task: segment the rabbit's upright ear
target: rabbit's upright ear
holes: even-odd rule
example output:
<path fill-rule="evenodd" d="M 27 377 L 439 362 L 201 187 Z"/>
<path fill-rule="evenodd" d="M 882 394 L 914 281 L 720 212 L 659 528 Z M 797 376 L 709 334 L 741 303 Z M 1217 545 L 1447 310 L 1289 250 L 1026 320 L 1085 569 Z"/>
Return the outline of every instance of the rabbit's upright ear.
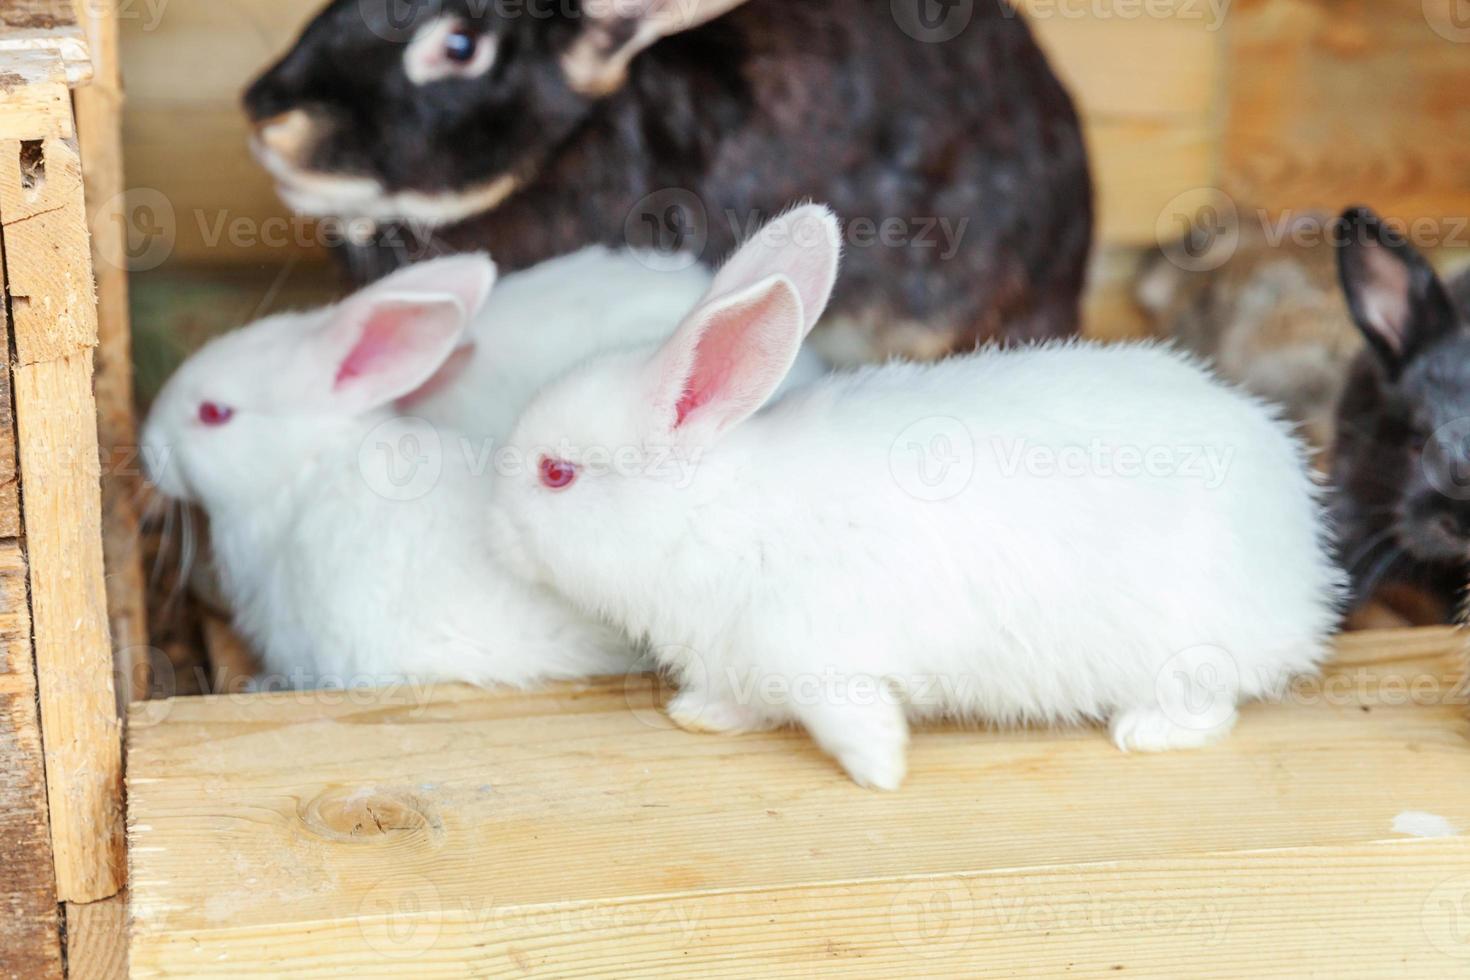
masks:
<path fill-rule="evenodd" d="M 571 88 L 583 94 L 598 97 L 609 94 L 621 86 L 625 79 L 628 65 L 639 53 L 662 38 L 688 30 L 714 19 L 743 4 L 747 0 L 581 0 L 583 31 L 562 56 L 562 66 Z"/>
<path fill-rule="evenodd" d="M 708 293 L 714 296 L 744 288 L 757 281 L 775 275 L 784 275 L 792 282 L 802 301 L 806 333 L 812 330 L 826 309 L 836 283 L 841 256 L 841 231 L 836 215 L 826 206 L 811 204 L 794 209 L 766 224 L 729 259 L 718 273 Z"/>
<path fill-rule="evenodd" d="M 821 316 L 832 293 L 840 260 L 840 236 L 836 219 L 827 208 L 811 205 L 794 210 L 762 227 L 722 268 L 699 305 L 691 312 L 653 360 L 653 404 L 657 429 L 682 442 L 705 443 L 719 436 L 758 410 L 778 388 L 794 364 L 803 340 Z"/>
<path fill-rule="evenodd" d="M 485 255 L 448 258 L 409 267 L 364 289 L 340 304 L 324 326 L 317 342 L 314 361 L 330 375 L 329 405 L 336 411 L 359 412 L 382 406 L 422 389 L 452 359 L 463 340 L 468 324 L 484 303 L 496 278 L 496 267 Z"/>
<path fill-rule="evenodd" d="M 704 300 L 689 316 L 652 360 L 652 403 L 655 429 L 676 443 L 701 445 L 709 443 L 757 411 L 779 386 L 792 367 L 805 332 L 805 316 L 800 295 L 789 278 L 777 274 L 740 290 Z"/>
<path fill-rule="evenodd" d="M 1459 324 L 1454 305 L 1435 271 L 1404 237 L 1386 225 L 1374 212 L 1362 206 L 1348 209 L 1338 220 L 1334 235 L 1340 278 L 1352 317 L 1389 374 L 1395 378 L 1409 361 L 1437 339 L 1454 331 Z"/>

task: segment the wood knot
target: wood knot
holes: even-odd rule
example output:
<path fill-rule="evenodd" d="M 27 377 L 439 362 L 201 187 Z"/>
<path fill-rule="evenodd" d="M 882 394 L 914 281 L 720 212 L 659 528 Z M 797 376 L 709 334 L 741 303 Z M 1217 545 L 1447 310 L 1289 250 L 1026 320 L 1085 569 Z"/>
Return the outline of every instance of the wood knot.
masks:
<path fill-rule="evenodd" d="M 419 838 L 432 843 L 443 834 L 443 824 L 431 805 L 420 797 L 402 790 L 369 786 L 345 787 L 329 787 L 301 808 L 298 816 L 313 834 L 330 840 L 355 843 L 396 843 L 408 838 Z"/>

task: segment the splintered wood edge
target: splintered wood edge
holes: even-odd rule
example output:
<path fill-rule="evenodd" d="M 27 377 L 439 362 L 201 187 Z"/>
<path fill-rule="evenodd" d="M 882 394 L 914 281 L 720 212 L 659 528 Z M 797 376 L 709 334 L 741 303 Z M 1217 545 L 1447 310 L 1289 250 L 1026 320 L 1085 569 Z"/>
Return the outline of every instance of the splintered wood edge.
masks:
<path fill-rule="evenodd" d="M 4 12 L 0 12 L 0 75 L 4 74 L 12 58 L 33 53 L 46 53 L 54 56 L 64 65 L 64 75 L 68 84 L 74 86 L 86 83 L 93 75 L 91 53 L 85 33 L 78 22 L 73 0 L 6 0 Z M 86 0 L 90 4 L 105 3 L 112 7 L 111 0 Z"/>

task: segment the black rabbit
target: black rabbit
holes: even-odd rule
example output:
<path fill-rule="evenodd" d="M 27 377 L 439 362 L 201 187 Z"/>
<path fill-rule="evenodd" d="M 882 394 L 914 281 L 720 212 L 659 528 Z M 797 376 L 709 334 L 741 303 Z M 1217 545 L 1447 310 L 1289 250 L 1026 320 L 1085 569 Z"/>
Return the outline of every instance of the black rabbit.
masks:
<path fill-rule="evenodd" d="M 1352 576 L 1355 603 L 1361 605 L 1388 586 L 1405 586 L 1430 596 L 1446 619 L 1459 609 L 1470 574 L 1470 323 L 1466 317 L 1470 279 L 1462 275 L 1448 288 L 1413 247 L 1369 209 L 1353 207 L 1342 216 L 1334 230 L 1341 278 L 1353 319 L 1369 343 L 1354 364 L 1338 410 L 1333 472 L 1335 511 L 1343 561 Z"/>
<path fill-rule="evenodd" d="M 349 247 L 349 270 L 359 283 L 432 251 L 490 249 L 504 270 L 518 269 L 591 243 L 686 250 L 713 264 L 771 215 L 807 198 L 830 203 L 845 221 L 848 255 L 833 312 L 859 331 L 828 347 L 846 360 L 898 352 L 931 356 L 993 337 L 1049 337 L 1074 333 L 1092 226 L 1091 189 L 1083 140 L 1072 103 L 1018 13 L 1000 0 L 337 0 L 309 25 L 293 49 L 251 86 L 244 102 L 258 127 L 256 149 L 287 203 L 303 213 L 362 219 L 379 227 L 375 239 Z"/>

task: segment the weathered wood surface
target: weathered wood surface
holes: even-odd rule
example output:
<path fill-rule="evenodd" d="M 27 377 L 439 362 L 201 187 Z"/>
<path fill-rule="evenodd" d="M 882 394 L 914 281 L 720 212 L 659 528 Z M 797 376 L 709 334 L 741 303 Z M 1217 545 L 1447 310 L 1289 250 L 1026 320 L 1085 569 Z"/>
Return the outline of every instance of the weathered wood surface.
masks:
<path fill-rule="evenodd" d="M 36 700 L 36 684 L 31 649 L 25 558 L 17 541 L 0 541 L 0 978 L 60 978 L 61 970 L 56 890 L 49 830 L 43 754 Z"/>
<path fill-rule="evenodd" d="M 5 274 L 17 363 L 12 376 L 26 548 L 30 563 L 31 608 L 58 896 L 65 901 L 88 902 L 116 895 L 123 881 L 120 724 L 115 699 L 103 569 L 96 405 L 92 389 L 92 362 L 96 336 L 96 311 L 79 160 L 72 141 L 50 139 L 39 142 L 0 141 L 0 218 L 5 246 Z"/>
<path fill-rule="evenodd" d="M 9 333 L 7 304 L 0 302 L 0 338 L 5 344 L 4 356 L 0 358 L 0 540 L 18 539 L 21 535 L 21 524 L 19 490 L 20 486 L 14 422 L 9 351 Z M 3 270 L 3 238 L 0 238 L 0 270 Z"/>
<path fill-rule="evenodd" d="M 1150 756 L 1117 754 L 1101 731 L 1013 733 L 938 729 L 915 735 L 910 782 L 897 795 L 861 791 L 796 732 L 721 738 L 669 729 L 647 679 L 561 686 L 540 694 L 492 694 L 463 688 L 224 697 L 142 703 L 132 708 L 129 776 L 135 975 L 578 976 L 1062 976 L 1452 976 L 1470 961 L 1470 941 L 1458 912 L 1470 895 L 1470 787 L 1465 709 L 1450 694 L 1462 673 L 1463 636 L 1448 630 L 1367 634 L 1347 640 L 1329 681 L 1302 689 L 1292 704 L 1251 706 L 1229 741 L 1201 752 Z M 1461 832 L 1441 840 L 1417 840 L 1394 830 L 1403 811 L 1436 813 Z"/>
<path fill-rule="evenodd" d="M 146 599 L 138 506 L 141 474 L 134 404 L 133 369 L 128 297 L 128 238 L 121 136 L 122 94 L 119 60 L 117 0 L 76 0 L 94 63 L 93 81 L 76 92 L 74 98 L 97 293 L 98 344 L 95 357 L 94 391 L 98 406 L 98 432 L 103 468 L 103 537 L 109 618 L 121 702 L 147 695 L 149 666 Z"/>
<path fill-rule="evenodd" d="M 3 65 L 0 69 L 0 139 L 71 138 L 74 134 L 74 123 L 71 109 L 70 88 L 65 64 L 56 53 L 47 51 L 24 51 L 5 55 Z"/>
<path fill-rule="evenodd" d="M 72 0 L 6 0 L 0 7 L 0 57 L 7 65 L 15 55 L 41 53 L 53 55 L 62 63 L 67 81 L 72 85 L 83 84 L 92 77 L 92 64 L 85 36 L 78 23 Z M 85 0 L 98 3 L 103 0 Z"/>

